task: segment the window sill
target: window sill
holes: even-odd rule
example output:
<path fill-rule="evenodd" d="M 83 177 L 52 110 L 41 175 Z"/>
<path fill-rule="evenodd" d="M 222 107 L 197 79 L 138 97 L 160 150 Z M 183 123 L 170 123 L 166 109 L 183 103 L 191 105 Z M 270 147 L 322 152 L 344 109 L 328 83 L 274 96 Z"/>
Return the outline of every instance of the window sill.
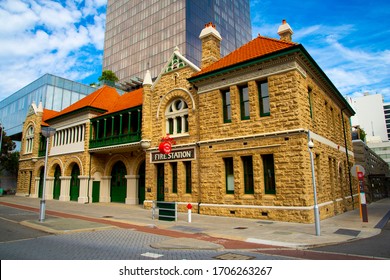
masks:
<path fill-rule="evenodd" d="M 175 139 L 178 138 L 184 137 L 188 137 L 191 135 L 188 133 L 180 133 L 182 134 L 178 134 L 170 135 L 172 134 L 169 135 L 170 137 Z"/>

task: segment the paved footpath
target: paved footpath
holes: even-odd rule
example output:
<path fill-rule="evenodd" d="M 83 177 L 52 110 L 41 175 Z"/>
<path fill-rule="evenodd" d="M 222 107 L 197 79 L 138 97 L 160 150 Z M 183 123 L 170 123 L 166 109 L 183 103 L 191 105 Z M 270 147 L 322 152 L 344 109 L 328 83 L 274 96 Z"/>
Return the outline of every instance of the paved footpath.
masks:
<path fill-rule="evenodd" d="M 22 224 L 57 234 L 100 230 L 107 230 L 114 227 L 169 237 L 154 243 L 155 248 L 168 249 L 186 249 L 201 250 L 208 246 L 219 245 L 226 249 L 255 250 L 263 253 L 276 254 L 308 259 L 367 259 L 367 257 L 351 256 L 336 254 L 297 250 L 307 248 L 349 241 L 373 236 L 380 233 L 381 229 L 388 220 L 390 213 L 390 199 L 385 199 L 368 205 L 369 223 L 361 222 L 359 211 L 355 210 L 321 221 L 321 235 L 316 237 L 314 224 L 305 224 L 278 222 L 266 220 L 220 217 L 192 214 L 192 222 L 188 223 L 186 213 L 179 213 L 179 219 L 175 222 L 161 221 L 157 219 L 152 219 L 152 210 L 146 210 L 139 206 L 108 203 L 81 204 L 74 202 L 65 202 L 53 200 L 46 200 L 46 214 L 57 218 L 39 222 L 38 218 L 25 221 Z M 39 199 L 33 198 L 13 196 L 0 197 L 0 204 L 6 206 L 39 213 Z"/>

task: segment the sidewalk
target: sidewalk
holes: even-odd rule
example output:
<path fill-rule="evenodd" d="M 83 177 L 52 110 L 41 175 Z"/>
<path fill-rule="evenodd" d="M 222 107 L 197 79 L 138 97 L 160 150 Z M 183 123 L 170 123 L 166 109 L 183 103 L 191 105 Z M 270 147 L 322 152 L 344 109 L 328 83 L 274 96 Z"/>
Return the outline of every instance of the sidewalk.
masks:
<path fill-rule="evenodd" d="M 51 200 L 46 200 L 46 218 L 45 222 L 39 222 L 39 213 L 40 199 L 34 198 L 11 196 L 2 196 L 0 200 L 0 205 L 8 206 L 36 212 L 38 217 L 34 220 L 23 221 L 22 224 L 55 234 L 61 234 L 81 231 L 102 230 L 114 227 L 128 228 L 145 232 L 181 238 L 179 243 L 175 238 L 160 246 L 165 249 L 169 248 L 176 249 L 191 247 L 195 249 L 202 249 L 210 246 L 203 241 L 210 241 L 215 244 L 225 246 L 229 240 L 248 244 L 248 248 L 252 248 L 257 244 L 261 246 L 277 246 L 297 248 L 306 248 L 349 241 L 374 236 L 380 233 L 390 217 L 390 198 L 383 199 L 377 202 L 368 205 L 368 223 L 362 223 L 358 209 L 324 220 L 320 221 L 321 233 L 320 237 L 315 235 L 315 225 L 240 218 L 208 216 L 192 213 L 192 223 L 187 222 L 187 213 L 179 213 L 178 222 L 162 221 L 152 218 L 152 211 L 144 209 L 140 206 L 108 203 L 81 204 L 74 202 L 66 202 Z"/>

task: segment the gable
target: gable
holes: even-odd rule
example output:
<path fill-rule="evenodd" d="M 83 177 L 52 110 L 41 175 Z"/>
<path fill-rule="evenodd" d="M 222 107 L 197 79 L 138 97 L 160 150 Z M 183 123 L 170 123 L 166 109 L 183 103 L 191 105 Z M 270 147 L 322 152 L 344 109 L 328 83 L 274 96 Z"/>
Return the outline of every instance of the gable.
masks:
<path fill-rule="evenodd" d="M 162 69 L 162 70 L 153 84 L 152 89 L 160 81 L 162 76 L 165 74 L 181 69 L 185 67 L 189 67 L 195 71 L 195 72 L 199 72 L 200 68 L 183 56 L 180 52 L 179 48 L 175 47 L 174 51 L 168 61 Z"/>

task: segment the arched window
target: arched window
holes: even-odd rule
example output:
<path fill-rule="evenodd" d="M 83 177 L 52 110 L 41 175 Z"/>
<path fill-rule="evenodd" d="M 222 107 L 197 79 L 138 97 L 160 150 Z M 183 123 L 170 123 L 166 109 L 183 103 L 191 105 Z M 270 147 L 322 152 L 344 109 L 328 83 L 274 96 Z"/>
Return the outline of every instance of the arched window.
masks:
<path fill-rule="evenodd" d="M 33 146 L 34 134 L 34 128 L 33 126 L 29 126 L 27 130 L 26 136 L 26 140 L 25 153 L 32 153 Z"/>
<path fill-rule="evenodd" d="M 165 116 L 166 118 L 166 133 L 173 135 L 187 134 L 189 130 L 188 123 L 188 106 L 186 102 L 181 99 L 177 99 L 170 103 L 166 110 Z"/>

